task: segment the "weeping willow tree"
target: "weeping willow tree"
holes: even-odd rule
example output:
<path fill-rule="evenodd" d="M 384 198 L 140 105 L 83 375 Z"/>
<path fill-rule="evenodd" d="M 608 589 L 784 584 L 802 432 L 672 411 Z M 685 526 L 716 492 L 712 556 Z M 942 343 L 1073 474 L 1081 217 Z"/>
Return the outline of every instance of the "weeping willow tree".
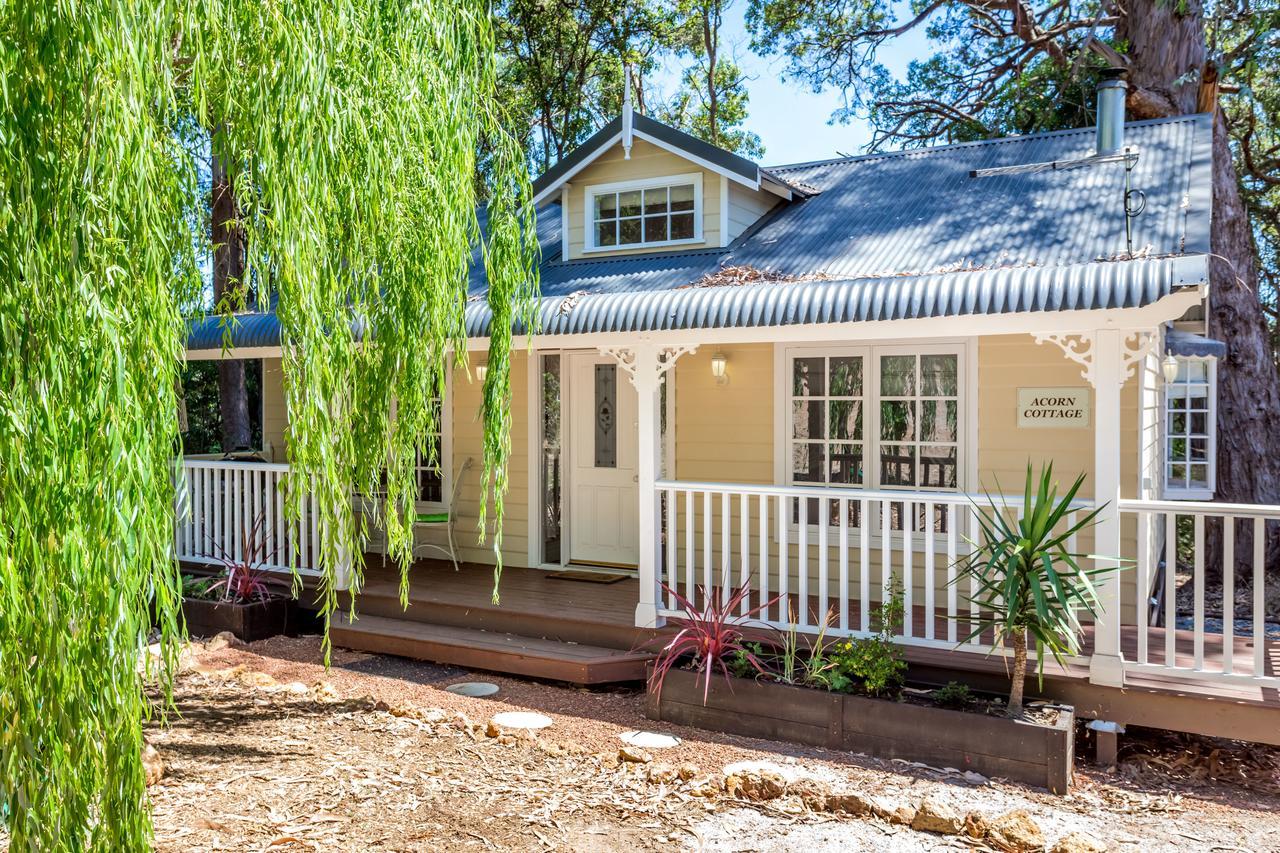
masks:
<path fill-rule="evenodd" d="M 336 606 L 335 575 L 359 544 L 347 497 L 388 469 L 388 543 L 399 558 L 410 556 L 411 462 L 436 427 L 448 353 L 461 351 L 466 273 L 476 254 L 487 270 L 494 323 L 483 401 L 485 495 L 500 528 L 509 439 L 509 354 L 512 313 L 532 303 L 536 251 L 528 182 L 520 148 L 503 130 L 496 97 L 492 26 L 480 0 L 53 0 L 37 3 L 8 0 L 0 8 L 0 617 L 0 806 L 13 849 L 132 850 L 147 848 L 151 833 L 140 753 L 152 610 L 160 626 L 164 683 L 179 635 L 177 571 L 172 554 L 177 438 L 175 386 L 184 354 L 183 307 L 195 304 L 200 286 L 195 222 L 201 221 L 195 157 L 178 141 L 192 124 L 212 130 L 214 152 L 232 172 L 245 238 L 247 281 L 279 301 L 294 477 L 289 500 L 295 514 L 304 489 L 314 495 L 322 523 L 321 563 L 326 614 Z M 474 182 L 478 149 L 488 157 L 480 190 Z M 477 223 L 477 193 L 487 195 L 486 228 Z"/>

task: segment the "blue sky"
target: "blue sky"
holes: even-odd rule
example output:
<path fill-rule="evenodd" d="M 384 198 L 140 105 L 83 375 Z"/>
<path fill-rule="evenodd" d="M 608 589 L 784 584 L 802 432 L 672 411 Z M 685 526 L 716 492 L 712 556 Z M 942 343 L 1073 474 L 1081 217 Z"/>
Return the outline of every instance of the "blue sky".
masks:
<path fill-rule="evenodd" d="M 861 153 L 871 138 L 866 123 L 830 124 L 830 116 L 841 104 L 840 91 L 830 90 L 816 94 L 801 82 L 781 79 L 786 67 L 785 59 L 777 56 L 761 58 L 751 52 L 744 22 L 746 0 L 737 0 L 726 13 L 721 41 L 749 76 L 747 85 L 750 93 L 749 115 L 746 127 L 759 135 L 765 150 L 763 163 L 773 165 L 824 159 L 846 154 Z M 921 27 L 887 44 L 878 54 L 878 58 L 896 77 L 903 78 L 911 59 L 928 54 L 928 45 Z M 679 79 L 679 63 L 673 63 L 657 80 L 647 81 L 665 95 L 673 94 Z"/>

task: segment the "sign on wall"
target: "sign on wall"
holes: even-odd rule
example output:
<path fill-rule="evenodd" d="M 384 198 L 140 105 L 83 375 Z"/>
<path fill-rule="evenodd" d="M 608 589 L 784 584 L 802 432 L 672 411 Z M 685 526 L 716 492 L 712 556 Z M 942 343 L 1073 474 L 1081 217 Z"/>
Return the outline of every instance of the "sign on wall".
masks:
<path fill-rule="evenodd" d="M 1059 387 L 1055 388 L 1018 388 L 1018 428 L 1084 428 L 1089 426 L 1091 401 L 1089 389 L 1081 387 Z"/>

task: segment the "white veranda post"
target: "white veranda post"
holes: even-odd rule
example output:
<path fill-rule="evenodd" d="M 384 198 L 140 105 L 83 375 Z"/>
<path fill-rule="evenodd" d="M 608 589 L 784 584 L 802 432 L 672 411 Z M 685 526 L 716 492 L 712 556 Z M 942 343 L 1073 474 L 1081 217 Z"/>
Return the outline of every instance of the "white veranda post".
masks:
<path fill-rule="evenodd" d="M 1082 375 L 1095 389 L 1094 417 L 1095 455 L 1092 476 L 1095 505 L 1101 507 L 1094 530 L 1095 567 L 1116 569 L 1122 556 L 1119 502 L 1121 495 L 1121 469 L 1124 437 L 1121 428 L 1121 391 L 1158 337 L 1154 331 L 1107 328 L 1090 332 L 1036 335 L 1037 342 L 1054 342 L 1071 359 L 1082 366 Z M 1119 571 L 1110 571 L 1097 582 L 1098 611 L 1094 627 L 1094 648 L 1090 663 L 1090 680 L 1096 684 L 1119 687 L 1124 686 L 1124 663 L 1120 644 L 1121 599 Z"/>
<path fill-rule="evenodd" d="M 601 351 L 615 358 L 628 373 L 637 393 L 638 469 L 639 595 L 635 613 L 635 625 L 642 628 L 660 628 L 664 621 L 658 615 L 660 596 L 658 565 L 661 555 L 661 504 L 656 485 L 661 469 L 662 454 L 660 389 L 663 375 L 670 370 L 681 355 L 696 350 L 695 346 L 671 347 L 642 342 L 627 348 L 606 348 Z"/>
<path fill-rule="evenodd" d="M 1116 567 L 1121 545 L 1119 506 L 1121 457 L 1121 390 L 1126 377 L 1124 344 L 1121 331 L 1108 329 L 1095 332 L 1092 372 L 1096 400 L 1095 429 L 1094 495 L 1097 506 L 1105 505 L 1098 517 L 1095 532 L 1095 554 L 1100 555 L 1095 564 L 1099 567 Z M 1095 623 L 1095 648 L 1090 663 L 1090 680 L 1095 683 L 1118 687 L 1124 684 L 1124 669 L 1120 646 L 1120 585 L 1117 571 L 1110 571 L 1098 583 L 1099 610 Z"/>

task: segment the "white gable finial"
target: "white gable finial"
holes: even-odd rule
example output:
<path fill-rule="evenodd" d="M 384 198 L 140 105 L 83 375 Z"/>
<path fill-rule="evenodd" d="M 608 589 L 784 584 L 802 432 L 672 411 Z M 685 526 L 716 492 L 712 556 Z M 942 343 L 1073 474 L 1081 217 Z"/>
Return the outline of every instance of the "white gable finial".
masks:
<path fill-rule="evenodd" d="M 624 159 L 629 160 L 633 139 L 633 127 L 632 84 L 632 67 L 628 62 L 624 67 L 624 87 L 622 111 L 622 144 L 624 151 Z"/>

